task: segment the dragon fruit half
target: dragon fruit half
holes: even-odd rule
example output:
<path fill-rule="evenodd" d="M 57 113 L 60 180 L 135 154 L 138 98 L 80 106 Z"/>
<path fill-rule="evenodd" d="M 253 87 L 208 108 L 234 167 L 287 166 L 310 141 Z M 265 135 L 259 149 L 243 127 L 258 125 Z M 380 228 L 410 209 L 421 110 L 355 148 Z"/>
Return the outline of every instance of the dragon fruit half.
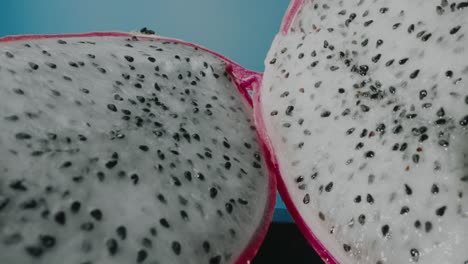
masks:
<path fill-rule="evenodd" d="M 263 138 L 275 155 L 275 162 L 280 176 L 278 182 L 279 190 L 289 209 L 313 246 L 327 263 L 468 263 L 468 25 L 468 1 L 429 0 L 293 0 L 286 15 L 280 34 L 276 37 L 267 59 L 262 88 L 256 93 L 254 101 L 257 125 Z"/>
<path fill-rule="evenodd" d="M 249 90 L 258 85 L 261 75 L 245 70 L 226 58 L 200 47 L 177 40 L 125 33 L 92 33 L 69 35 L 8 37 L 0 40 L 0 223 L 0 262 L 11 264 L 33 264 L 180 263 L 246 263 L 253 257 L 266 232 L 273 210 L 276 179 L 268 176 L 267 162 L 262 157 L 262 147 L 257 141 L 250 108 Z"/>

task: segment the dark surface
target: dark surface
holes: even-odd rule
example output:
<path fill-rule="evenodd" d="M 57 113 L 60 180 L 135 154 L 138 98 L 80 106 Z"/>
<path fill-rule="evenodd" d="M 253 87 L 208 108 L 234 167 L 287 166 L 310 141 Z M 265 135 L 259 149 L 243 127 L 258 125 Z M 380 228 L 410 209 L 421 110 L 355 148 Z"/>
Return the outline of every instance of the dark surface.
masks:
<path fill-rule="evenodd" d="M 323 262 L 315 252 L 303 236 L 295 224 L 277 223 L 273 223 L 270 227 L 264 242 L 252 263 L 253 264 L 269 264 L 275 263 L 283 264 L 281 263 L 292 264 L 323 264 Z"/>

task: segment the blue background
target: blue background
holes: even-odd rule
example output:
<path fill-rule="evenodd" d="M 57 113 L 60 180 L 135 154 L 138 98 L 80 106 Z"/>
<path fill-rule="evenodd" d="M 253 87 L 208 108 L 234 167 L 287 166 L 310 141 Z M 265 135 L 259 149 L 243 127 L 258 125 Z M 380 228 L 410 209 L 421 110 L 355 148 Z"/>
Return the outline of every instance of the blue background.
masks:
<path fill-rule="evenodd" d="M 177 38 L 196 43 L 223 54 L 249 69 L 257 71 L 264 71 L 263 62 L 272 41 L 279 28 L 284 13 L 290 0 L 78 0 L 46 0 L 42 1 L 28 0 L 2 0 L 0 11 L 0 36 L 26 34 L 72 33 L 95 31 L 123 31 L 138 30 L 144 27 L 155 30 L 157 34 Z M 281 200 L 277 198 L 277 208 L 275 212 L 275 221 L 290 221 L 290 217 Z"/>

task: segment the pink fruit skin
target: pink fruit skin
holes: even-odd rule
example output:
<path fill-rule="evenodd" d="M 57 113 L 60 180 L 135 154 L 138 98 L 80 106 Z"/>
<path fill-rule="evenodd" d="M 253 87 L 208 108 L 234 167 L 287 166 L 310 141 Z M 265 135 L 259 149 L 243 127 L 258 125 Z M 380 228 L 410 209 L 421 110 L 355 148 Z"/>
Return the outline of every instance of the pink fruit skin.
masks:
<path fill-rule="evenodd" d="M 295 205 L 286 187 L 284 180 L 280 175 L 280 169 L 276 158 L 273 154 L 271 162 L 273 165 L 273 170 L 272 174 L 277 176 L 277 180 L 278 190 L 289 212 L 301 231 L 314 249 L 325 263 L 333 264 L 337 264 L 339 263 L 320 241 L 307 224 Z M 266 130 L 261 108 L 261 89 L 254 90 L 254 115 L 258 133 L 264 145 L 268 148 L 267 153 L 275 153 L 269 137 Z M 290 27 L 302 5 L 304 4 L 304 0 L 292 0 L 283 19 L 280 30 L 281 34 L 286 35 L 289 31 Z"/>
<path fill-rule="evenodd" d="M 249 93 L 260 89 L 262 77 L 262 73 L 260 73 L 248 70 L 224 56 L 200 46 L 177 39 L 156 36 L 135 34 L 123 32 L 91 32 L 89 33 L 66 34 L 44 35 L 32 35 L 10 36 L 0 38 L 0 43 L 9 42 L 31 40 L 57 38 L 95 37 L 137 37 L 141 39 L 150 39 L 175 42 L 184 45 L 196 48 L 211 54 L 226 62 L 226 70 L 232 77 L 240 93 L 251 108 L 253 105 L 252 98 Z M 239 264 L 249 263 L 253 259 L 261 245 L 265 237 L 272 219 L 276 200 L 276 182 L 277 170 L 272 162 L 272 156 L 268 148 L 264 143 L 260 143 L 263 153 L 269 174 L 268 193 L 267 202 L 262 219 L 254 235 L 248 245 L 234 263 Z"/>

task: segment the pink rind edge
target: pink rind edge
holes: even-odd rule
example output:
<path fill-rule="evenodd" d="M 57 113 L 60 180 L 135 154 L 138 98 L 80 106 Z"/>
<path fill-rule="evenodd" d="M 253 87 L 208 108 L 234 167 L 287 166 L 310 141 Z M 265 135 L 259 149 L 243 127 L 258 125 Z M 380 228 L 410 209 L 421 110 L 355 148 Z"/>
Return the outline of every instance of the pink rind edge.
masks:
<path fill-rule="evenodd" d="M 152 35 L 145 35 L 122 32 L 91 32 L 87 33 L 67 34 L 41 34 L 31 35 L 9 36 L 0 38 L 0 43 L 41 39 L 60 38 L 95 37 L 136 37 L 146 39 L 150 39 L 175 42 L 184 45 L 196 48 L 211 54 L 223 60 L 226 64 L 226 71 L 232 76 L 238 90 L 244 99 L 246 100 L 250 107 L 253 107 L 252 99 L 249 93 L 259 89 L 261 85 L 262 73 L 251 71 L 244 68 L 238 64 L 224 56 L 199 45 L 176 39 Z M 276 175 L 272 173 L 274 170 L 271 163 L 271 154 L 268 149 L 261 140 L 259 140 L 261 148 L 264 152 L 265 160 L 269 174 L 268 195 L 266 205 L 262 219 L 253 236 L 247 246 L 237 258 L 234 263 L 239 264 L 249 263 L 257 253 L 265 237 L 272 219 L 276 200 Z"/>
<path fill-rule="evenodd" d="M 286 34 L 287 34 L 290 28 L 292 23 L 301 7 L 304 2 L 304 0 L 291 0 L 291 1 L 284 17 L 280 28 L 280 32 L 285 35 Z"/>
<path fill-rule="evenodd" d="M 309 243 L 325 263 L 332 264 L 339 264 L 338 260 L 331 253 L 320 241 L 301 215 L 292 198 L 289 193 L 283 178 L 282 178 L 279 164 L 275 155 L 271 155 L 271 159 L 272 169 L 274 170 L 271 175 L 275 175 L 277 179 L 277 185 L 278 191 L 289 212 L 300 230 Z M 271 153 L 275 153 L 274 148 L 267 133 L 262 111 L 261 108 L 261 89 L 254 90 L 254 96 L 253 100 L 254 108 L 254 116 L 257 129 L 260 138 L 266 148 L 265 152 Z M 287 34 L 297 14 L 305 1 L 303 0 L 291 0 L 290 4 L 284 17 L 281 26 L 280 32 L 283 36 Z"/>

